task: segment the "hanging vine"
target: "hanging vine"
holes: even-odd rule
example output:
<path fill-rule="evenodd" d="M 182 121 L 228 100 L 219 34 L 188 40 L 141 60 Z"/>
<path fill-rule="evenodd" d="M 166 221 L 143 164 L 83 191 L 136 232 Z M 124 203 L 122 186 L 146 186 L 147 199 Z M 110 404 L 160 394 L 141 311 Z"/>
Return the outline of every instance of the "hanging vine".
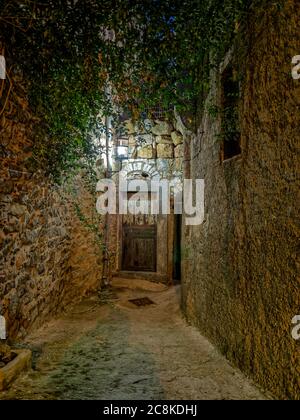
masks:
<path fill-rule="evenodd" d="M 69 168 L 84 156 L 93 158 L 97 153 L 92 141 L 103 129 L 102 116 L 116 112 L 104 91 L 108 80 L 113 89 L 112 101 L 114 105 L 135 115 L 160 104 L 167 109 L 175 105 L 179 112 L 195 115 L 197 109 L 202 107 L 208 90 L 210 69 L 218 64 L 233 41 L 236 32 L 240 31 L 253 7 L 273 7 L 282 3 L 273 1 L 227 0 L 145 0 L 141 1 L 121 0 L 66 0 L 32 1 L 2 0 L 0 10 L 0 39 L 6 50 L 7 63 L 13 73 L 15 67 L 21 68 L 27 81 L 30 104 L 34 112 L 40 119 L 40 124 L 36 125 L 34 135 L 33 165 L 39 166 L 56 175 Z M 1 108 L 6 104 L 1 97 Z"/>

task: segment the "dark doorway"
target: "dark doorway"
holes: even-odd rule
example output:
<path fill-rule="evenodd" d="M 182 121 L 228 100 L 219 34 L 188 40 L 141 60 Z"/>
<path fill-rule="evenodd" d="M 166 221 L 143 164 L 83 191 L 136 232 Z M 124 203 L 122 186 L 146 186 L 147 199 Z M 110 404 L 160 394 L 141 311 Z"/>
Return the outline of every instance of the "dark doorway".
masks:
<path fill-rule="evenodd" d="M 174 215 L 174 259 L 173 277 L 176 282 L 179 283 L 181 279 L 181 238 L 182 220 L 182 216 L 180 215 Z"/>
<path fill-rule="evenodd" d="M 125 225 L 123 228 L 123 242 L 122 265 L 122 270 L 129 271 L 139 271 L 156 272 L 156 251 L 157 247 L 156 232 L 156 225 L 129 226 Z"/>

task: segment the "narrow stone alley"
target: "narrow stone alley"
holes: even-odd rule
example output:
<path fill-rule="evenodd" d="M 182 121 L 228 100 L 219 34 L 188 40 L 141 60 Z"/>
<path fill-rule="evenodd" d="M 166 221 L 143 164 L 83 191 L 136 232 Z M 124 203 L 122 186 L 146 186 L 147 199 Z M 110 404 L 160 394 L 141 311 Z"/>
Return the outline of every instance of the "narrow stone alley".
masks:
<path fill-rule="evenodd" d="M 180 286 L 168 287 L 139 280 L 139 287 L 134 280 L 116 280 L 110 291 L 101 295 L 101 299 L 95 294 L 75 306 L 58 319 L 52 321 L 29 336 L 25 343 L 33 350 L 33 369 L 19 378 L 11 389 L 1 394 L 1 399 L 66 399 L 71 400 L 84 399 L 134 400 L 153 399 L 217 399 L 239 399 L 252 400 L 267 398 L 241 372 L 230 365 L 228 361 L 193 327 L 187 325 L 180 312 Z M 128 300 L 148 297 L 154 304 L 143 306 L 136 306 Z"/>

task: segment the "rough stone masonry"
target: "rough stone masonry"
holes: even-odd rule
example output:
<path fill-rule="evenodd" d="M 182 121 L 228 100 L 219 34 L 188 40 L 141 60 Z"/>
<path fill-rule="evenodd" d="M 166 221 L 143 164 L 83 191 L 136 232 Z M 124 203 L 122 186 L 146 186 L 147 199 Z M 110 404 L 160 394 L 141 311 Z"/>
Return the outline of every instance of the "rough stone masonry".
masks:
<path fill-rule="evenodd" d="M 55 185 L 41 172 L 34 172 L 28 168 L 27 163 L 32 151 L 32 127 L 39 122 L 30 111 L 25 95 L 16 98 L 17 92 L 7 107 L 11 112 L 6 112 L 1 116 L 0 133 L 1 146 L 0 163 L 0 313 L 6 320 L 8 340 L 24 336 L 33 327 L 39 325 L 64 308 L 65 305 L 80 298 L 89 291 L 99 287 L 102 270 L 102 254 L 95 244 L 93 236 L 80 222 L 74 212 L 72 199 L 63 188 Z M 81 191 L 80 198 L 84 211 L 88 211 L 94 204 L 92 198 L 87 191 Z M 14 81 L 16 86 L 25 83 L 22 79 Z"/>

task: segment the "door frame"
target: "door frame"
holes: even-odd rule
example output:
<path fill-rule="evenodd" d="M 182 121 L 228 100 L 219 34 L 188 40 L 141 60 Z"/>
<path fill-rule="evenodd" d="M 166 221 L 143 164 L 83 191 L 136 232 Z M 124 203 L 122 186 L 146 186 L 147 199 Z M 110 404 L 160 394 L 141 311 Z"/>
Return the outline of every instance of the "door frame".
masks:
<path fill-rule="evenodd" d="M 140 225 L 123 225 L 123 220 L 121 223 L 121 242 L 120 263 L 120 267 L 121 271 L 131 271 L 139 273 L 157 273 L 157 223 L 152 225 L 148 224 Z M 153 236 L 154 244 L 154 270 L 143 269 L 135 270 L 129 270 L 125 268 L 124 267 L 123 261 L 124 255 L 124 248 L 125 236 L 124 232 L 126 227 L 129 229 L 131 228 L 139 230 L 141 230 L 149 228 L 154 228 L 154 238 Z"/>

